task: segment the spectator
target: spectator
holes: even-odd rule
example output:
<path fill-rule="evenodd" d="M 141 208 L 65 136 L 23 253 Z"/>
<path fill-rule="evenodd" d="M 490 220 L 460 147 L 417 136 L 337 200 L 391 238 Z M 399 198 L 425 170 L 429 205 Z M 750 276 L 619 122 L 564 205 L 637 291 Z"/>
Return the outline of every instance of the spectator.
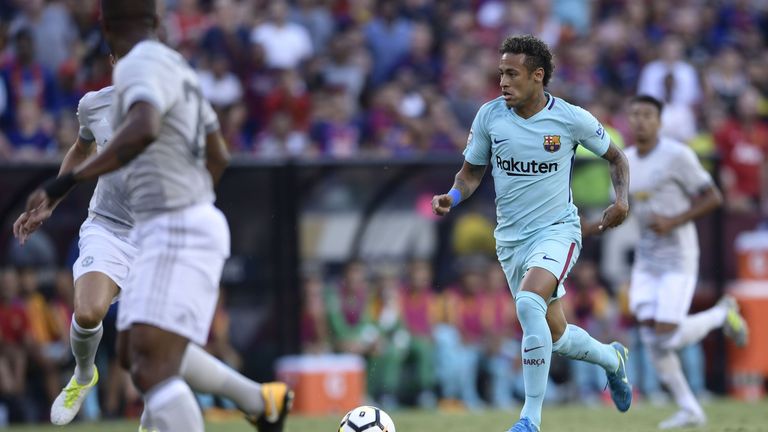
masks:
<path fill-rule="evenodd" d="M 428 146 L 422 150 L 426 154 L 442 154 L 451 156 L 463 151 L 466 141 L 467 131 L 461 128 L 446 99 L 435 95 L 434 100 L 428 103 L 428 115 L 426 119 L 427 127 L 423 128 L 429 132 L 429 136 L 424 141 Z"/>
<path fill-rule="evenodd" d="M 735 115 L 730 118 L 715 134 L 715 139 L 718 151 L 722 158 L 721 176 L 726 206 L 728 210 L 738 212 L 747 212 L 756 211 L 759 207 L 761 196 L 761 168 L 768 153 L 768 127 L 758 116 L 759 93 L 753 88 L 748 88 L 738 99 Z"/>
<path fill-rule="evenodd" d="M 642 70 L 638 85 L 638 94 L 648 94 L 669 104 L 680 105 L 689 107 L 697 103 L 702 96 L 697 73 L 693 66 L 683 59 L 684 47 L 681 40 L 675 36 L 667 36 L 661 43 L 659 59 L 648 63 Z M 673 81 L 673 86 L 669 84 L 670 76 Z"/>
<path fill-rule="evenodd" d="M 31 161 L 55 154 L 56 149 L 51 136 L 44 130 L 42 122 L 42 116 L 37 103 L 33 100 L 29 99 L 23 99 L 17 102 L 16 123 L 16 127 L 11 130 L 8 134 L 8 140 L 11 147 L 13 160 L 22 161 Z"/>
<path fill-rule="evenodd" d="M 472 122 L 477 111 L 484 102 L 479 96 L 483 93 L 484 85 L 483 81 L 484 73 L 478 67 L 468 65 L 462 67 L 454 86 L 449 87 L 448 92 L 448 99 L 451 110 L 456 117 L 457 125 L 462 129 L 465 136 L 471 127 Z"/>
<path fill-rule="evenodd" d="M 308 32 L 313 46 L 312 51 L 316 54 L 324 54 L 328 46 L 334 35 L 334 24 L 333 17 L 328 7 L 320 0 L 298 0 L 295 5 L 290 11 L 289 17 L 291 21 L 304 27 Z"/>
<path fill-rule="evenodd" d="M 310 118 L 311 102 L 310 94 L 308 93 L 306 84 L 302 77 L 297 71 L 290 69 L 279 71 L 276 85 L 272 90 L 265 95 L 264 102 L 265 117 L 263 122 L 267 123 L 271 121 L 271 116 L 278 112 L 283 112 L 289 114 L 295 127 L 301 130 L 307 130 Z"/>
<path fill-rule="evenodd" d="M 383 342 L 379 331 L 369 308 L 371 291 L 366 268 L 360 261 L 350 261 L 345 267 L 342 279 L 338 286 L 328 291 L 326 298 L 326 306 L 331 334 L 331 341 L 336 351 L 357 354 L 365 357 L 367 361 L 367 378 L 369 390 L 375 392 L 382 389 L 376 387 L 378 377 L 376 369 L 376 364 L 378 357 L 384 350 Z"/>
<path fill-rule="evenodd" d="M 50 114 L 54 114 L 58 107 L 58 97 L 56 83 L 50 71 L 35 59 L 35 48 L 32 33 L 28 28 L 22 28 L 16 32 L 14 38 L 15 58 L 2 71 L 2 75 L 8 94 L 8 108 L 5 119 L 5 125 L 14 125 L 16 113 L 19 109 L 19 105 L 22 100 L 30 100 L 35 102 L 39 109 Z"/>
<path fill-rule="evenodd" d="M 166 33 L 167 43 L 172 46 L 177 47 L 181 45 L 196 44 L 202 37 L 210 25 L 209 17 L 203 13 L 200 9 L 198 0 L 178 0 L 176 9 L 169 11 L 164 22 Z"/>
<path fill-rule="evenodd" d="M 519 341 L 522 337 L 522 330 L 517 320 L 514 300 L 511 295 L 506 277 L 500 265 L 494 262 L 489 269 L 488 298 L 492 304 L 493 316 L 487 351 L 487 364 L 489 373 L 492 378 L 490 388 L 490 401 L 495 408 L 509 409 L 515 402 L 513 397 L 515 393 L 524 393 L 522 375 L 521 347 Z"/>
<path fill-rule="evenodd" d="M 243 97 L 243 91 L 242 86 L 239 80 L 230 70 L 230 63 L 226 56 L 222 54 L 214 53 L 208 57 L 208 67 L 198 72 L 201 90 L 204 96 L 217 111 L 224 110 L 241 101 Z"/>
<path fill-rule="evenodd" d="M 441 65 L 438 58 L 435 54 L 435 43 L 432 29 L 426 23 L 414 23 L 411 28 L 409 49 L 407 53 L 397 66 L 396 70 L 407 69 L 416 79 L 419 85 L 432 85 L 440 81 Z"/>
<path fill-rule="evenodd" d="M 0 404 L 5 402 L 11 405 L 11 421 L 20 420 L 15 418 L 15 413 L 24 411 L 22 399 L 26 391 L 27 351 L 31 344 L 29 322 L 23 302 L 20 297 L 18 277 L 14 269 L 2 269 L 0 273 Z M 23 420 L 30 420 L 28 415 L 22 414 Z"/>
<path fill-rule="evenodd" d="M 370 49 L 373 62 L 372 74 L 371 78 L 373 86 L 377 87 L 390 79 L 398 63 L 406 56 L 410 49 L 412 26 L 410 22 L 398 16 L 396 0 L 382 0 L 377 3 L 378 11 L 375 17 L 365 27 L 365 32 L 367 43 Z"/>
<path fill-rule="evenodd" d="M 401 303 L 399 298 L 400 292 L 400 283 L 395 269 L 382 268 L 376 278 L 374 288 L 375 293 L 369 306 L 378 331 L 380 336 L 377 356 L 370 361 L 375 369 L 369 382 L 372 394 L 378 398 L 378 402 L 386 410 L 396 409 L 399 404 L 399 395 L 403 389 L 401 378 L 410 343 L 410 336 L 402 323 Z"/>
<path fill-rule="evenodd" d="M 359 108 L 359 100 L 365 85 L 367 72 L 363 64 L 367 61 L 355 44 L 355 35 L 351 30 L 339 35 L 331 41 L 328 51 L 328 60 L 320 73 L 325 86 L 343 88 L 347 99 L 347 110 L 351 113 L 356 113 Z"/>
<path fill-rule="evenodd" d="M 26 0 L 21 2 L 22 12 L 12 21 L 9 32 L 13 34 L 21 29 L 30 29 L 32 34 L 36 59 L 40 64 L 48 70 L 54 71 L 58 69 L 61 64 L 72 57 L 79 44 L 78 32 L 70 12 L 62 2 L 47 2 L 43 0 Z"/>
<path fill-rule="evenodd" d="M 247 120 L 247 112 L 244 103 L 234 103 L 234 104 L 218 110 L 218 114 L 221 127 L 221 132 L 225 140 L 229 146 L 231 152 L 240 153 L 248 152 L 253 149 L 248 145 L 250 141 L 246 135 L 244 126 Z"/>
<path fill-rule="evenodd" d="M 724 47 L 715 59 L 706 76 L 706 81 L 712 93 L 713 97 L 719 99 L 715 102 L 720 102 L 729 112 L 735 109 L 738 96 L 744 92 L 749 85 L 749 81 L 744 69 L 744 63 L 738 51 L 732 47 Z"/>
<path fill-rule="evenodd" d="M 358 153 L 358 149 L 360 132 L 359 127 L 352 117 L 345 95 L 342 91 L 332 91 L 321 96 L 322 102 L 316 104 L 315 119 L 310 128 L 310 137 L 315 148 L 323 155 L 341 159 L 353 157 Z"/>
<path fill-rule="evenodd" d="M 203 36 L 199 46 L 204 54 L 219 53 L 225 55 L 238 74 L 242 76 L 243 70 L 247 64 L 247 54 L 250 53 L 249 46 L 249 33 L 244 23 L 246 17 L 242 13 L 240 4 L 234 0 L 214 0 L 214 11 L 212 24 Z"/>
<path fill-rule="evenodd" d="M 266 58 L 266 63 L 269 67 L 277 69 L 293 69 L 313 54 L 312 41 L 306 28 L 298 24 L 288 21 L 288 5 L 284 0 L 270 1 L 270 11 L 271 19 L 256 26 L 251 34 L 251 42 L 260 44 L 264 47 Z"/>
<path fill-rule="evenodd" d="M 461 272 L 458 286 L 443 293 L 444 316 L 442 322 L 445 324 L 435 327 L 436 358 L 437 360 L 436 369 L 443 396 L 450 399 L 460 398 L 467 409 L 479 409 L 484 405 L 478 392 L 478 385 L 480 362 L 484 347 L 484 339 L 489 332 L 491 313 L 485 313 L 490 304 L 484 294 L 486 287 L 485 271 L 487 266 L 486 260 L 481 260 L 470 257 L 460 264 Z"/>
<path fill-rule="evenodd" d="M 322 277 L 318 274 L 310 274 L 304 277 L 303 286 L 301 333 L 302 352 L 312 354 L 329 352 L 330 348 L 330 334 L 326 309 L 324 301 L 324 289 Z"/>
<path fill-rule="evenodd" d="M 52 139 L 52 146 L 57 155 L 63 158 L 64 154 L 70 149 L 78 137 L 79 129 L 79 124 L 76 116 L 74 112 L 66 111 L 62 111 L 59 115 L 56 121 L 55 130 Z"/>
<path fill-rule="evenodd" d="M 310 147 L 308 138 L 304 132 L 296 129 L 293 125 L 291 115 L 281 111 L 274 114 L 267 129 L 259 134 L 256 139 L 254 146 L 254 150 L 256 154 L 262 157 L 272 158 L 277 157 L 296 157 L 305 156 L 316 154 L 316 151 Z"/>
<path fill-rule="evenodd" d="M 436 296 L 433 290 L 433 272 L 430 264 L 424 260 L 415 260 L 410 263 L 407 283 L 404 286 L 400 298 L 403 317 L 403 325 L 410 335 L 410 343 L 408 351 L 409 360 L 414 366 L 414 382 L 417 392 L 417 404 L 423 408 L 430 408 L 434 406 L 435 402 L 434 388 L 435 384 L 434 345 L 432 337 L 433 328 L 438 317 L 437 302 Z"/>

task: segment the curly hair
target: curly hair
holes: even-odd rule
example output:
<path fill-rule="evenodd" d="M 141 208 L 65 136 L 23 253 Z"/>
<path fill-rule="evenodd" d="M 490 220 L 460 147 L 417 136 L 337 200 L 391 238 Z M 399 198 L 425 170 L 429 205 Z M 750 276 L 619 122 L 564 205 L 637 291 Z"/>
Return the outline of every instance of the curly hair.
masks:
<path fill-rule="evenodd" d="M 510 53 L 513 54 L 525 54 L 525 59 L 524 63 L 529 72 L 533 72 L 538 68 L 543 68 L 544 72 L 543 85 L 547 86 L 552 76 L 554 69 L 551 52 L 546 44 L 539 39 L 531 35 L 525 35 L 521 36 L 511 36 L 506 38 L 503 42 L 499 50 L 500 54 Z"/>

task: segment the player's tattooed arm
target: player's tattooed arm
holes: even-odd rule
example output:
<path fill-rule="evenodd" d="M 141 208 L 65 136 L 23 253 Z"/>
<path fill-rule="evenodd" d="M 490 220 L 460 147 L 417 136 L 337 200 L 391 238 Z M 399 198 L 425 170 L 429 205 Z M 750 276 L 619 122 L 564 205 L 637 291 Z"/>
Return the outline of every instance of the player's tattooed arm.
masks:
<path fill-rule="evenodd" d="M 464 200 L 470 196 L 477 188 L 482 180 L 486 169 L 486 165 L 474 165 L 465 161 L 460 171 L 456 174 L 454 183 L 451 191 L 447 194 L 435 195 L 432 200 L 432 208 L 434 213 L 440 216 L 447 214 L 453 206 L 457 205 L 456 199 Z M 456 191 L 460 192 L 460 196 L 457 196 Z"/>
<path fill-rule="evenodd" d="M 623 152 L 612 143 L 611 143 L 603 158 L 609 161 L 611 177 L 616 197 L 615 202 L 604 211 L 602 221 L 599 227 L 601 231 L 618 226 L 625 220 L 629 212 L 628 198 L 629 176 L 629 168 L 627 159 Z"/>
<path fill-rule="evenodd" d="M 101 175 L 117 170 L 128 163 L 144 151 L 151 143 L 155 141 L 159 133 L 161 125 L 161 114 L 152 104 L 145 102 L 138 102 L 132 105 L 120 127 L 115 132 L 109 145 L 100 153 L 77 167 L 73 172 L 76 182 L 94 179 Z"/>
<path fill-rule="evenodd" d="M 461 192 L 462 199 L 465 199 L 472 195 L 481 182 L 486 169 L 486 165 L 474 165 L 465 161 L 460 171 L 456 174 L 453 186 Z"/>

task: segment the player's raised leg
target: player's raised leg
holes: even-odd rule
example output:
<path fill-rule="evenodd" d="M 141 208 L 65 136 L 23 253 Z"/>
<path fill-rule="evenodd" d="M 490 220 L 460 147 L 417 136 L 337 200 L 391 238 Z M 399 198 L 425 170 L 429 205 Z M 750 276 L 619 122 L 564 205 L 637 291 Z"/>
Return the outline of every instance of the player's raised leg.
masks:
<path fill-rule="evenodd" d="M 102 321 L 113 299 L 119 292 L 117 285 L 105 274 L 98 272 L 91 272 L 82 275 L 75 281 L 74 312 L 70 330 L 70 340 L 72 352 L 75 358 L 76 364 L 74 375 L 55 400 L 51 408 L 50 418 L 52 423 L 58 425 L 64 425 L 70 423 L 78 413 L 83 402 L 98 381 L 98 372 L 95 366 L 94 361 L 103 332 Z"/>
<path fill-rule="evenodd" d="M 628 410 L 632 401 L 632 390 L 626 371 L 626 363 L 628 356 L 628 351 L 624 346 L 617 342 L 610 344 L 603 343 L 593 338 L 584 330 L 577 325 L 567 324 L 560 300 L 555 300 L 549 304 L 549 308 L 547 312 L 547 319 L 554 339 L 553 351 L 560 355 L 571 359 L 583 361 L 599 365 L 605 370 L 612 398 L 618 410 L 624 412 Z"/>
<path fill-rule="evenodd" d="M 293 393 L 285 383 L 277 382 L 260 384 L 245 377 L 210 354 L 195 344 L 188 344 L 181 365 L 180 374 L 195 391 L 219 395 L 231 399 L 246 416 L 249 422 L 253 423 L 261 432 L 282 430 L 282 421 L 290 409 L 293 397 Z"/>

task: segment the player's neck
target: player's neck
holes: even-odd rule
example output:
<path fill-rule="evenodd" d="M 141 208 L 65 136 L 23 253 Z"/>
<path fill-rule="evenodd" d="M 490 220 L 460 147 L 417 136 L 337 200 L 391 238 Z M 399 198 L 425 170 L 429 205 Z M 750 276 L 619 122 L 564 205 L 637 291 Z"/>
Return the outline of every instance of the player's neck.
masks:
<path fill-rule="evenodd" d="M 658 144 L 658 136 L 655 136 L 651 139 L 642 141 L 639 140 L 636 142 L 637 150 L 639 156 L 644 156 L 648 154 L 653 151 Z"/>
<path fill-rule="evenodd" d="M 527 119 L 531 117 L 539 112 L 545 108 L 549 100 L 550 95 L 549 97 L 543 90 L 525 104 L 521 106 L 514 108 L 515 113 L 520 117 Z"/>
<path fill-rule="evenodd" d="M 121 58 L 128 54 L 132 50 L 134 46 L 143 41 L 148 40 L 156 40 L 157 38 L 153 31 L 137 31 L 132 33 L 127 34 L 121 39 L 115 42 L 114 52 L 117 58 Z"/>

